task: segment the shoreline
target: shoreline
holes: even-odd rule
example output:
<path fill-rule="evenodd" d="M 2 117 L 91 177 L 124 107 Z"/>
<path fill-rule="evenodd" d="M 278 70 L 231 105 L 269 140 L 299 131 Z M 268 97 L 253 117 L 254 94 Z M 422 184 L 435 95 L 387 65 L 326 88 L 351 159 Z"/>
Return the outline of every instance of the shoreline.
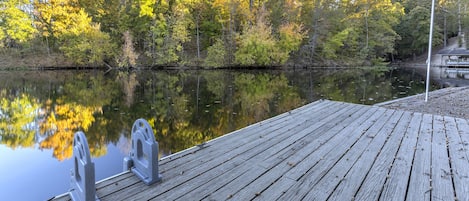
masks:
<path fill-rule="evenodd" d="M 424 101 L 425 93 L 389 101 L 381 103 L 375 104 L 375 106 L 382 107 L 390 109 L 403 110 L 422 113 L 430 114 L 453 117 L 465 119 L 469 119 L 469 86 L 463 87 L 453 87 L 445 88 L 433 91 L 429 93 L 428 102 Z"/>

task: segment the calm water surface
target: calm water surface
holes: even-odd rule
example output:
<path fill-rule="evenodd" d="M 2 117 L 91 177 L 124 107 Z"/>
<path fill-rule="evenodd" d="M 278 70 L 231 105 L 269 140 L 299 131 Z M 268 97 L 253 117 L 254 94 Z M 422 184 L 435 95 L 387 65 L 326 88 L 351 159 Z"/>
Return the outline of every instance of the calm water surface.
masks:
<path fill-rule="evenodd" d="M 0 72 L 0 200 L 45 200 L 51 197 L 65 192 L 69 189 L 73 134 L 77 131 L 82 131 L 86 134 L 96 171 L 96 180 L 100 180 L 122 171 L 123 158 L 128 155 L 130 147 L 130 129 L 134 121 L 139 118 L 146 118 L 152 126 L 160 148 L 160 157 L 171 154 L 246 126 L 320 99 L 326 99 L 365 104 L 372 104 L 424 92 L 425 88 L 423 78 L 416 73 L 397 70 L 343 70 L 324 69 L 303 71 L 169 71 L 117 72 L 105 73 L 98 71 L 87 72 L 79 71 L 52 71 Z"/>

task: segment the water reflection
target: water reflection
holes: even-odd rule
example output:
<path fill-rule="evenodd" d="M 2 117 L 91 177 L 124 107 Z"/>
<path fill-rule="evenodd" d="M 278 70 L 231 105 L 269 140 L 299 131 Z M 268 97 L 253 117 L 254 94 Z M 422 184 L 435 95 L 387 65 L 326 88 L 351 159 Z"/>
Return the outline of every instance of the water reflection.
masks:
<path fill-rule="evenodd" d="M 34 147 L 53 150 L 53 157 L 60 161 L 71 157 L 73 133 L 79 130 L 84 131 L 87 135 L 91 153 L 94 157 L 106 155 L 108 143 L 118 144 L 122 147 L 128 147 L 119 140 L 122 135 L 128 137 L 131 125 L 136 118 L 145 118 L 152 124 L 156 137 L 160 144 L 160 150 L 167 155 L 195 145 L 321 98 L 364 104 L 371 104 L 423 92 L 424 88 L 423 80 L 417 75 L 394 70 L 356 70 L 276 71 L 272 72 L 252 71 L 243 72 L 233 71 L 177 71 L 135 72 L 115 72 L 108 74 L 100 72 L 46 72 L 32 73 L 4 72 L 0 74 L 2 82 L 0 105 L 0 143 L 14 149 L 18 147 Z"/>
<path fill-rule="evenodd" d="M 107 74 L 98 71 L 88 72 L 79 71 L 25 72 L 0 72 L 0 151 L 0 178 L 15 178 L 17 182 L 9 183 L 5 180 L 0 180 L 0 195 L 6 200 L 44 200 L 67 190 L 71 165 L 73 133 L 80 130 L 86 133 L 90 150 L 96 164 L 96 179 L 99 180 L 117 173 L 122 170 L 122 159 L 129 151 L 130 145 L 129 141 L 131 125 L 138 118 L 146 118 L 153 128 L 163 156 L 176 152 L 319 99 L 329 99 L 356 103 L 371 104 L 424 92 L 424 83 L 419 75 L 398 70 L 324 69 L 304 71 L 155 71 L 133 72 L 112 72 Z M 36 189 L 27 194 L 21 193 L 24 189 Z M 52 158 L 44 158 L 45 154 L 52 154 Z"/>

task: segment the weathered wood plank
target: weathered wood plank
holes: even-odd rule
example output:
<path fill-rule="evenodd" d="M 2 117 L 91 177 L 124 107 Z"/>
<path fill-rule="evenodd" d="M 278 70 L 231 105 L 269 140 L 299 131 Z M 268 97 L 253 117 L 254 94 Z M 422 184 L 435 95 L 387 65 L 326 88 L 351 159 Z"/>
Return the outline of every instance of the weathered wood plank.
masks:
<path fill-rule="evenodd" d="M 316 139 L 322 135 L 329 132 L 332 129 L 334 129 L 335 125 L 339 122 L 346 124 L 351 120 L 350 116 L 352 116 L 355 112 L 359 110 L 359 107 L 354 107 L 353 105 L 349 105 L 349 107 L 344 108 L 332 114 L 325 118 L 323 118 L 306 128 L 302 130 L 296 131 L 290 131 L 283 133 L 288 137 L 281 141 L 277 143 L 273 144 L 266 144 L 256 147 L 257 148 L 264 151 L 260 152 L 262 160 L 268 159 L 272 159 L 276 161 L 270 161 L 269 165 L 275 165 L 277 160 L 276 155 L 283 151 L 288 149 L 296 144 L 304 145 L 309 143 L 312 139 Z M 242 156 L 247 159 L 253 157 L 255 153 L 251 152 L 249 154 Z"/>
<path fill-rule="evenodd" d="M 257 146 L 247 154 L 243 154 L 242 158 L 246 160 L 243 165 L 251 166 L 253 164 L 257 164 L 266 158 L 272 158 L 271 154 L 283 149 L 291 143 L 305 137 L 310 133 L 315 132 L 321 133 L 326 132 L 333 132 L 328 124 L 324 123 L 319 123 L 322 121 L 327 122 L 331 120 L 341 121 L 341 120 L 345 121 L 351 118 L 348 118 L 348 114 L 343 113 L 348 113 L 353 114 L 357 109 L 350 105 L 330 115 L 326 118 L 314 124 L 316 126 L 311 126 L 307 128 L 303 128 L 300 130 L 295 131 L 295 129 L 286 132 L 283 136 L 288 137 L 279 140 L 273 141 L 269 143 L 264 143 L 260 146 Z M 202 179 L 202 177 L 196 178 L 190 182 L 195 184 L 194 185 L 190 185 L 193 191 L 198 188 L 203 189 L 207 188 L 198 185 L 208 186 L 216 185 L 211 182 L 213 178 L 208 178 L 207 179 L 205 175 Z M 167 199 L 173 199 L 178 197 L 176 196 L 189 196 L 193 198 L 202 195 L 201 192 L 196 190 L 196 193 L 189 193 L 185 190 L 180 190 L 180 192 L 172 193 L 169 197 L 165 197 Z M 231 193 L 234 194 L 236 189 L 230 189 Z M 221 175 L 221 179 L 225 178 L 226 176 Z M 280 137 L 283 135 L 281 134 L 275 137 Z M 290 133 L 295 133 L 295 135 L 288 134 Z M 276 164 L 272 164 L 273 167 Z M 231 176 L 234 173 L 230 173 Z M 221 181 L 217 181 L 218 184 Z M 162 195 L 164 198 L 164 194 Z"/>
<path fill-rule="evenodd" d="M 263 169 L 259 170 L 258 166 L 248 172 L 255 173 L 251 175 L 246 177 L 241 177 L 237 178 L 238 183 L 231 183 L 227 186 L 211 195 L 207 198 L 217 200 L 223 199 L 227 196 L 235 200 L 248 200 L 254 198 L 257 194 L 261 192 L 262 188 L 258 191 L 249 187 L 251 186 L 253 187 L 260 184 L 265 185 L 265 183 L 272 182 L 274 176 L 282 175 L 291 165 L 288 165 L 288 163 L 282 163 L 276 166 L 275 165 L 279 163 L 278 160 L 268 167 L 275 166 L 270 169 Z M 271 153 L 275 153 L 277 149 L 278 150 L 285 146 L 298 141 L 299 136 L 303 136 L 309 133 L 311 134 L 316 133 L 327 133 L 325 134 L 329 133 L 333 134 L 338 132 L 331 128 L 331 126 L 324 123 L 334 120 L 343 122 L 346 121 L 339 118 L 334 117 L 332 118 L 327 118 L 323 120 L 324 124 L 320 122 L 316 123 L 319 127 L 311 127 L 300 132 L 302 133 L 297 133 L 286 140 L 270 147 L 268 150 L 272 150 L 271 152 L 267 151 L 263 152 L 260 154 L 252 157 L 258 158 L 258 160 L 254 160 L 246 165 L 256 164 L 254 163 L 265 158 L 271 158 Z M 351 113 L 350 115 L 343 115 L 350 117 Z M 351 111 L 348 108 L 347 111 Z M 248 184 L 248 186 L 244 186 Z"/>
<path fill-rule="evenodd" d="M 468 120 L 456 118 L 455 120 L 456 120 L 458 130 L 461 141 L 463 147 L 463 151 L 464 151 L 466 155 L 466 159 L 468 159 L 469 161 L 469 124 Z"/>
<path fill-rule="evenodd" d="M 224 136 L 164 158 L 160 162 L 160 170 L 163 175 L 163 181 L 150 186 L 146 185 L 129 171 L 97 183 L 97 195 L 102 201 L 111 200 L 359 200 L 468 200 L 469 184 L 469 125 L 468 120 L 392 110 L 375 107 L 329 101 L 319 101 L 233 132 Z M 69 200 L 70 196 L 66 195 L 55 200 Z"/>
<path fill-rule="evenodd" d="M 448 152 L 447 145 L 447 140 L 443 117 L 436 114 L 433 118 L 433 126 L 432 151 L 432 155 L 431 168 L 432 172 L 431 179 L 431 185 L 432 189 L 431 196 L 431 200 L 453 200 L 455 195 L 453 188 L 452 173 L 450 168 Z"/>
<path fill-rule="evenodd" d="M 98 197 L 103 198 L 128 187 L 134 185 L 138 183 L 141 183 L 141 180 L 131 172 L 127 172 L 125 175 L 109 181 L 106 181 L 105 184 L 98 183 L 97 186 L 97 193 Z"/>
<path fill-rule="evenodd" d="M 228 150 L 252 139 L 254 138 L 248 134 L 262 132 L 267 134 L 272 133 L 277 129 L 287 126 L 293 126 L 305 123 L 304 122 L 298 121 L 291 125 L 291 119 L 305 115 L 309 115 L 318 113 L 325 108 L 329 108 L 337 105 L 333 102 L 329 101 L 317 101 L 293 110 L 268 119 L 260 122 L 232 132 L 221 137 L 208 141 L 206 146 L 212 146 L 215 148 L 224 148 Z M 195 160 L 199 154 L 195 155 L 196 152 L 201 152 L 197 146 L 185 150 L 164 158 L 159 163 L 167 168 L 172 169 L 180 166 L 184 166 L 188 161 Z M 243 135 L 243 141 L 238 143 L 229 143 L 232 142 L 236 142 L 235 139 L 240 139 L 240 135 Z M 200 155 L 206 155 L 206 153 L 204 152 Z M 202 150 L 207 152 L 209 150 Z"/>
<path fill-rule="evenodd" d="M 320 158 L 319 162 L 307 169 L 302 169 L 307 171 L 302 173 L 302 170 L 294 171 L 290 171 L 285 175 L 288 177 L 299 182 L 293 186 L 284 194 L 279 198 L 282 200 L 294 198 L 301 199 L 314 188 L 317 187 L 317 182 L 321 181 L 333 168 L 337 167 L 338 161 L 354 161 L 353 157 L 358 157 L 358 155 L 354 156 L 357 149 L 351 149 L 352 146 L 361 146 L 362 143 L 356 143 L 364 136 L 377 133 L 381 128 L 385 124 L 383 120 L 386 120 L 395 112 L 390 110 L 386 110 L 379 108 L 381 112 L 386 111 L 383 113 L 376 113 L 367 123 L 363 127 L 355 128 L 350 128 L 349 133 L 351 134 L 349 137 L 339 136 L 335 139 L 340 141 L 340 146 L 329 146 L 334 144 L 335 143 L 327 144 L 328 146 L 324 146 L 313 156 L 319 158 Z M 340 164 L 338 168 L 342 171 L 348 168 Z M 343 178 L 335 178 L 339 180 Z M 321 191 L 326 189 L 321 188 Z"/>
<path fill-rule="evenodd" d="M 191 169 L 196 166 L 205 163 L 207 159 L 235 150 L 247 145 L 256 143 L 263 140 L 258 138 L 269 139 L 269 135 L 275 135 L 278 133 L 282 133 L 291 129 L 304 127 L 309 125 L 308 121 L 315 120 L 324 117 L 321 112 L 312 119 L 308 119 L 308 114 L 315 113 L 321 109 L 316 107 L 320 107 L 334 109 L 334 106 L 339 108 L 347 106 L 345 105 L 335 105 L 329 101 L 320 101 L 324 104 L 316 105 L 312 105 L 312 107 L 307 107 L 304 111 L 287 114 L 284 118 L 268 123 L 262 122 L 234 132 L 206 143 L 203 149 L 197 147 L 184 151 L 190 153 L 185 155 L 185 157 L 175 162 L 161 163 L 162 168 L 160 169 L 163 175 L 167 170 L 171 170 L 177 168 Z M 166 177 L 171 177 L 171 175 L 166 175 Z M 292 122 L 293 118 L 297 121 Z M 219 142 L 218 139 L 224 139 Z M 331 113 L 325 113 L 326 115 Z"/>
<path fill-rule="evenodd" d="M 188 191 L 182 195 L 178 192 L 174 192 L 174 194 L 164 194 L 154 199 L 166 198 L 170 199 L 187 200 L 201 200 L 207 197 L 212 193 L 217 190 L 225 187 L 225 186 L 241 176 L 244 176 L 247 172 L 251 170 L 251 167 L 244 165 L 240 165 L 235 168 L 228 170 L 221 174 L 209 180 L 204 181 L 200 186 L 194 186 L 194 189 Z"/>
<path fill-rule="evenodd" d="M 416 149 L 416 145 L 419 131 L 423 116 L 423 114 L 418 113 L 414 113 L 413 117 L 411 121 L 399 148 L 399 150 L 389 173 L 389 177 L 386 181 L 381 196 L 379 200 L 386 201 L 398 201 L 405 200 L 407 190 L 408 186 L 407 185 L 409 180 L 412 164 L 414 153 Z"/>
<path fill-rule="evenodd" d="M 373 107 L 362 114 L 362 110 L 353 114 L 348 120 L 353 120 L 348 126 L 346 125 L 336 126 L 335 129 L 331 129 L 331 134 L 323 135 L 318 138 L 297 151 L 294 155 L 287 157 L 283 155 L 279 158 L 284 160 L 275 167 L 284 170 L 278 173 L 277 177 L 283 176 L 283 172 L 287 171 L 297 173 L 304 174 L 313 166 L 318 162 L 323 155 L 320 154 L 321 152 L 316 153 L 318 148 L 326 144 L 332 143 L 336 143 L 339 145 L 343 137 L 350 132 L 346 128 L 350 127 L 358 129 L 373 115 L 377 116 L 376 113 L 378 109 Z M 272 192 L 276 192 L 278 191 L 285 192 L 289 189 L 278 188 L 282 184 L 276 184 L 274 175 L 269 182 L 274 182 L 274 185 L 265 187 L 260 185 L 251 184 L 245 189 L 251 189 L 247 191 L 263 192 L 261 191 Z M 268 194 L 269 200 L 272 200 L 276 196 Z M 290 188 L 293 185 L 285 185 L 284 187 Z M 267 160 L 263 162 L 269 164 L 271 160 Z M 283 192 L 278 194 L 274 194 L 280 196 Z M 384 110 L 377 115 L 379 116 Z M 344 121 L 344 123 L 348 123 L 348 121 Z M 264 165 L 264 167 L 268 167 L 268 165 Z"/>
<path fill-rule="evenodd" d="M 296 164 L 294 168 L 286 173 L 286 176 L 294 180 L 298 180 L 306 174 L 312 169 L 316 169 L 327 170 L 335 164 L 335 160 L 329 161 L 325 159 L 337 159 L 344 153 L 359 139 L 360 135 L 363 135 L 384 113 L 386 109 L 378 108 L 371 108 L 366 114 L 359 117 L 352 124 L 345 128 L 331 139 L 325 144 L 318 149 L 308 155 L 304 160 L 300 161 L 290 161 Z M 314 165 L 319 165 L 317 167 Z"/>
<path fill-rule="evenodd" d="M 353 199 L 356 191 L 355 189 L 358 188 L 369 170 L 376 156 L 381 149 L 387 138 L 391 133 L 397 123 L 400 119 L 403 113 L 402 111 L 395 111 L 387 123 L 375 132 L 362 136 L 359 141 L 351 149 L 330 171 L 329 173 L 324 176 L 312 190 L 308 193 L 304 199 L 309 200 L 325 200 L 329 198 L 332 200 L 348 200 Z"/>
<path fill-rule="evenodd" d="M 279 197 L 286 192 L 287 188 L 288 189 L 296 183 L 296 181 L 286 177 L 282 176 L 282 177 L 269 186 L 268 185 L 267 189 L 255 197 L 253 200 L 260 200 L 264 201 L 271 200 L 275 200 Z"/>
<path fill-rule="evenodd" d="M 340 110 L 330 110 L 334 113 L 329 113 L 326 117 L 322 118 L 315 118 L 314 123 L 307 123 L 308 126 L 300 129 L 293 129 L 277 134 L 279 136 L 284 136 L 281 141 L 277 141 L 274 143 L 264 143 L 256 145 L 256 151 L 251 151 L 241 157 L 247 159 L 251 158 L 256 155 L 261 154 L 263 159 L 268 158 L 293 144 L 294 143 L 305 138 L 307 136 L 317 136 L 333 127 L 331 121 L 343 121 L 347 119 L 349 114 L 350 115 L 357 110 L 351 105 L 344 108 L 336 108 Z"/>
<path fill-rule="evenodd" d="M 464 135 L 463 132 L 469 132 L 469 127 L 463 125 L 465 121 L 461 119 L 457 120 L 453 118 L 448 117 L 444 117 L 446 132 L 448 140 L 448 146 L 453 178 L 454 186 L 455 193 L 457 200 L 469 200 L 469 163 L 468 158 L 464 149 L 464 143 L 461 137 L 461 134 Z M 458 120 L 459 124 L 456 123 Z"/>
<path fill-rule="evenodd" d="M 406 200 L 419 200 L 426 201 L 430 200 L 431 190 L 430 177 L 431 173 L 431 146 L 432 134 L 433 130 L 432 128 L 433 120 L 432 115 L 426 114 L 423 117 L 420 131 L 418 140 L 411 172 L 407 196 Z"/>
<path fill-rule="evenodd" d="M 273 184 L 289 170 L 295 166 L 295 161 L 301 161 L 308 156 L 308 155 L 319 147 L 323 145 L 323 141 L 326 141 L 336 135 L 345 128 L 343 127 L 335 126 L 332 128 L 324 127 L 328 130 L 318 130 L 310 131 L 308 135 L 300 141 L 294 142 L 300 146 L 293 146 L 298 153 L 287 157 L 281 157 L 269 156 L 268 158 L 274 160 L 267 160 L 261 163 L 262 166 L 267 168 L 268 171 L 246 186 L 239 192 L 233 195 L 233 200 L 250 200 L 260 195 L 269 186 L 265 184 Z M 347 119 L 343 120 L 335 118 L 334 120 L 341 122 L 342 125 L 347 126 L 353 122 L 363 114 L 364 110 L 355 111 L 359 109 L 363 109 L 363 107 L 356 107 L 355 110 L 349 110 L 350 112 Z M 318 136 L 314 133 L 319 133 L 322 134 Z M 276 189 L 280 191 L 287 189 Z M 263 156 L 259 159 L 265 158 Z M 325 120 L 329 122 L 330 120 Z M 305 139 L 310 138 L 312 139 Z"/>
<path fill-rule="evenodd" d="M 49 199 L 49 200 L 58 201 L 71 201 L 71 198 L 69 194 L 68 193 L 66 194 L 60 195 Z"/>
<path fill-rule="evenodd" d="M 125 172 L 123 172 L 114 176 L 108 178 L 101 181 L 97 182 L 96 188 L 98 189 L 111 185 L 115 185 L 116 182 L 120 182 L 121 181 L 129 178 L 135 176 L 129 171 Z"/>
<path fill-rule="evenodd" d="M 359 189 L 355 196 L 355 200 L 378 200 L 385 183 L 386 179 L 390 176 L 389 173 L 398 151 L 405 134 L 408 130 L 413 116 L 410 112 L 405 112 L 399 121 L 396 126 L 389 135 L 382 149 L 378 151 L 378 156 L 374 160 L 373 165 L 361 185 L 356 181 L 361 180 L 355 177 L 359 175 L 351 173 L 355 180 L 350 185 L 358 184 L 355 188 L 351 187 L 349 193 L 344 197 L 348 197 L 353 194 L 354 194 L 359 185 Z M 364 154 L 361 158 L 365 159 L 371 159 L 371 157 L 367 157 L 363 158 Z M 344 180 L 344 182 L 350 181 L 352 180 Z M 360 161 L 356 162 L 360 164 Z M 335 197 L 330 197 L 333 199 Z"/>
<path fill-rule="evenodd" d="M 261 164 L 267 168 L 273 166 L 286 159 L 288 159 L 289 163 L 295 165 L 301 161 L 308 156 L 311 152 L 315 151 L 318 147 L 328 142 L 335 134 L 339 134 L 343 130 L 352 123 L 364 115 L 368 111 L 375 111 L 365 107 L 354 105 L 354 108 L 350 109 L 345 116 L 349 116 L 345 119 L 340 119 L 336 118 L 320 120 L 324 122 L 328 122 L 329 126 L 325 126 L 323 130 L 316 130 L 312 131 L 299 141 L 297 141 L 286 147 L 274 155 L 265 159 Z M 334 135 L 326 135 L 326 133 L 330 133 Z M 371 116 L 372 112 L 371 114 L 367 116 Z"/>
<path fill-rule="evenodd" d="M 235 193 L 239 192 L 240 188 L 244 187 L 245 185 L 250 183 L 261 175 L 268 171 L 262 167 L 258 166 L 252 168 L 244 174 L 236 178 L 232 181 L 221 188 L 212 193 L 207 197 L 202 200 L 222 200 L 231 199 Z M 243 167 L 247 167 L 249 166 L 245 166 Z"/>
<path fill-rule="evenodd" d="M 124 197 L 139 199 L 149 199 L 144 196 L 150 195 L 156 196 L 178 186 L 182 185 L 188 181 L 193 179 L 212 169 L 225 163 L 235 157 L 242 155 L 242 157 L 246 157 L 246 155 L 254 155 L 259 152 L 266 151 L 262 149 L 256 149 L 264 143 L 270 143 L 277 144 L 285 138 L 290 136 L 274 135 L 271 137 L 259 138 L 259 136 L 255 136 L 253 140 L 247 142 L 243 145 L 227 152 L 209 155 L 205 155 L 197 154 L 201 157 L 197 164 L 192 166 L 190 162 L 182 168 L 177 168 L 178 172 L 170 171 L 163 173 L 163 182 L 159 184 L 159 188 L 153 188 L 145 186 L 135 186 L 135 188 L 139 188 L 149 192 L 146 194 L 142 194 L 134 195 L 136 194 L 133 188 L 125 189 L 118 193 L 122 193 Z M 322 118 L 332 115 L 343 107 L 347 107 L 347 105 L 341 104 L 333 104 L 329 110 L 315 116 L 300 116 L 303 118 L 308 118 L 307 121 L 315 122 Z M 315 126 L 315 124 L 307 123 L 298 125 L 293 128 L 280 128 L 286 131 L 279 132 L 291 131 L 295 132 L 303 130 L 308 126 Z M 179 172 L 183 172 L 185 172 L 184 177 L 179 176 Z M 210 146 L 204 149 L 214 149 L 214 147 Z M 250 136 L 254 135 L 252 132 Z M 228 151 L 225 148 L 224 151 Z"/>

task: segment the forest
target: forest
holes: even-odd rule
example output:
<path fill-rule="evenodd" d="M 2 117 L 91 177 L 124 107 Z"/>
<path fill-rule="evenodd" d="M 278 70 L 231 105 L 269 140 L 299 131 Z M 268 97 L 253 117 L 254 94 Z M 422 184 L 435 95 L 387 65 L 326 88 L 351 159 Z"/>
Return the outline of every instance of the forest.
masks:
<path fill-rule="evenodd" d="M 63 58 L 72 66 L 114 67 L 118 68 L 172 66 L 177 67 L 186 66 L 212 68 L 225 67 L 315 66 L 338 66 L 377 65 L 410 59 L 427 51 L 432 0 L 218 0 L 1 0 L 0 5 L 0 55 L 7 55 L 16 59 L 33 58 L 39 60 L 50 58 Z M 445 45 L 447 38 L 458 36 L 460 46 L 464 40 L 465 25 L 467 21 L 467 0 L 436 0 L 433 45 Z"/>

